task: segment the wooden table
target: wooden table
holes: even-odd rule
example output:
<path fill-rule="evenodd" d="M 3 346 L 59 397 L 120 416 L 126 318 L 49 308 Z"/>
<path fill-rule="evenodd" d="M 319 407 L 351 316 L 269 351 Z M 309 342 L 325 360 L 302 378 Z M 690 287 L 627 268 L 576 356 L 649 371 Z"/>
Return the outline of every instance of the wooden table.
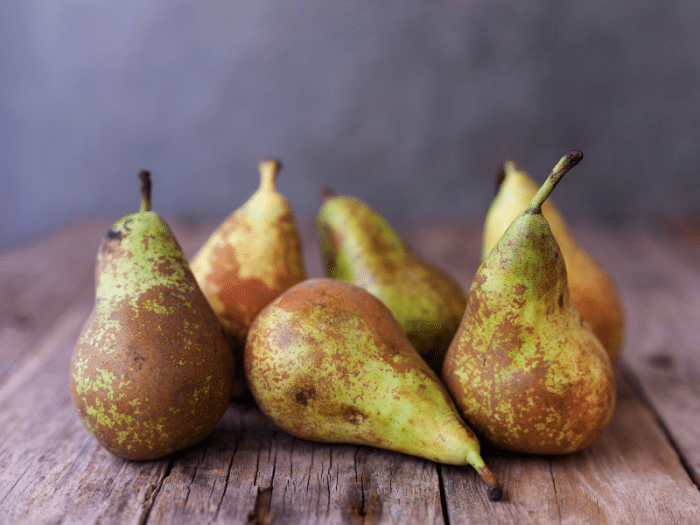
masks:
<path fill-rule="evenodd" d="M 618 402 L 613 419 L 601 438 L 587 450 L 567 457 L 537 457 L 483 448 L 484 458 L 506 491 L 502 502 L 489 502 L 479 479 L 471 467 L 457 468 L 368 447 L 317 444 L 290 437 L 270 423 L 256 407 L 232 404 L 214 433 L 203 443 L 161 461 L 129 462 L 112 456 L 96 443 L 79 421 L 68 394 L 68 365 L 75 339 L 93 303 L 93 264 L 99 241 L 115 217 L 83 220 L 36 242 L 0 254 L 0 524 L 162 524 L 185 523 L 321 524 L 608 523 L 643 524 L 700 523 L 700 354 L 700 226 L 696 223 L 627 226 L 609 230 L 579 223 L 574 229 L 580 240 L 610 271 L 620 287 L 627 313 L 627 343 L 616 371 Z M 480 224 L 455 222 L 410 224 L 402 227 L 414 248 L 454 275 L 467 290 L 479 260 Z M 215 225 L 188 227 L 169 220 L 187 254 L 191 256 Z M 320 257 L 311 222 L 302 225 L 309 275 L 322 276 Z"/>

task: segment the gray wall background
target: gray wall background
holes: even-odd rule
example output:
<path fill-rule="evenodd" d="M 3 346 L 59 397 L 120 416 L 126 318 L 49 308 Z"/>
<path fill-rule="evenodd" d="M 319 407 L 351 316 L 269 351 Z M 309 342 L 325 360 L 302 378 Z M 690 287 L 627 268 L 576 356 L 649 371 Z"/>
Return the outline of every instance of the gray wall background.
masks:
<path fill-rule="evenodd" d="M 689 0 L 489 1 L 448 0 L 302 1 L 189 1 L 26 0 L 0 2 L 0 248 L 27 241 L 90 213 L 124 215 L 138 208 L 137 171 L 145 167 L 153 172 L 155 210 L 187 221 L 220 220 L 241 204 L 257 187 L 257 162 L 262 156 L 275 155 L 286 164 L 278 183 L 300 217 L 314 217 L 319 207 L 317 188 L 325 184 L 371 202 L 394 222 L 421 217 L 483 218 L 493 195 L 493 175 L 500 161 L 511 158 L 541 181 L 562 154 L 581 148 L 586 158 L 558 187 L 553 198 L 571 220 L 583 219 L 614 225 L 637 219 L 696 213 L 700 207 L 700 2 Z"/>

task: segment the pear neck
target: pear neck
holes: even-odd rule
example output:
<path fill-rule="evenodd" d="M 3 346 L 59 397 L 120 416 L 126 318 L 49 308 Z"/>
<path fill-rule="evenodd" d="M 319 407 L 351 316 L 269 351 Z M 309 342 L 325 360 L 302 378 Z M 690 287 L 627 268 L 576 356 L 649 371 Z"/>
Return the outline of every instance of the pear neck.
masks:
<path fill-rule="evenodd" d="M 271 193 L 276 191 L 276 180 L 282 165 L 279 160 L 273 158 L 269 158 L 261 161 L 258 166 L 260 174 L 260 191 Z"/>

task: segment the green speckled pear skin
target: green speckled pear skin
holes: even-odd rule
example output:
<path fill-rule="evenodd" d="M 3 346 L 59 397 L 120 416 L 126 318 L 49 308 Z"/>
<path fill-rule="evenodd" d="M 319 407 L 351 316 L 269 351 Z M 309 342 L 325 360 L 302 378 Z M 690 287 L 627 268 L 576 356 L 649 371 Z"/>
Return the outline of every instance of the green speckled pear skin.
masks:
<path fill-rule="evenodd" d="M 245 373 L 252 393 L 260 409 L 285 431 L 295 436 L 313 441 L 362 444 L 400 452 L 443 463 L 474 466 L 489 487 L 489 498 L 500 499 L 500 488 L 479 454 L 479 442 L 460 416 L 446 389 L 437 376 L 409 343 L 397 322 L 383 303 L 360 287 L 334 279 L 319 278 L 307 280 L 287 290 L 263 310 L 251 325 L 245 348 Z"/>
<path fill-rule="evenodd" d="M 355 284 L 365 289 L 381 300 L 391 311 L 411 343 L 435 371 L 439 373 L 447 349 L 460 323 L 466 303 L 466 296 L 458 283 L 443 271 L 435 267 L 409 249 L 386 219 L 370 206 L 357 198 L 327 195 L 318 215 L 318 233 L 327 276 Z"/>
<path fill-rule="evenodd" d="M 541 204 L 561 176 L 572 167 L 565 162 L 566 156 L 552 174 L 559 174 L 543 194 L 539 192 L 528 210 L 516 218 L 478 269 L 468 296 L 465 315 L 444 361 L 442 378 L 466 420 L 479 435 L 500 448 L 535 454 L 567 454 L 584 449 L 600 436 L 612 415 L 615 401 L 614 377 L 607 352 L 574 307 L 569 294 L 564 260 L 558 245 L 541 211 Z"/>
<path fill-rule="evenodd" d="M 542 205 L 542 211 L 563 254 L 567 268 L 567 277 L 571 298 L 576 308 L 606 349 L 613 365 L 617 360 L 624 345 L 625 325 L 624 309 L 614 282 L 605 269 L 578 244 L 561 213 L 549 199 Z M 484 220 L 483 245 L 482 255 L 486 256 L 513 220 L 527 208 L 538 189 L 534 181 L 512 161 L 503 163 L 499 176 L 497 193 Z"/>
<path fill-rule="evenodd" d="M 73 402 L 84 425 L 105 448 L 118 457 L 134 460 L 156 459 L 199 442 L 210 434 L 225 411 L 230 398 L 233 358 L 221 325 L 198 287 L 176 238 L 164 220 L 150 209 L 150 195 L 139 212 L 123 218 L 110 228 L 99 249 L 95 272 L 96 294 L 94 306 L 78 338 L 70 363 L 70 388 Z M 142 172 L 142 185 L 148 173 Z"/>

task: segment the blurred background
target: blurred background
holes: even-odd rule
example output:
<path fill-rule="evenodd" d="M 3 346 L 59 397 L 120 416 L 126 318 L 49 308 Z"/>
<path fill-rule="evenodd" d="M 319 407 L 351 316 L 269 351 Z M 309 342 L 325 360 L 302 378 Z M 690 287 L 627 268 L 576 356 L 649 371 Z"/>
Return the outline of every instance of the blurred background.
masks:
<path fill-rule="evenodd" d="M 481 221 L 493 197 L 495 172 L 501 160 L 512 159 L 541 182 L 559 158 L 573 149 L 583 150 L 586 159 L 558 187 L 552 198 L 568 218 L 615 226 L 631 221 L 695 214 L 700 211 L 700 3 L 694 0 L 656 2 L 592 0 L 581 2 L 547 0 L 470 2 L 453 0 L 295 1 L 187 1 L 26 0 L 0 3 L 0 249 L 26 242 L 92 213 L 122 216 L 138 209 L 137 171 L 143 167 L 153 171 L 155 211 L 189 223 L 221 220 L 245 201 L 258 185 L 257 162 L 264 156 L 277 156 L 285 164 L 278 183 L 300 218 L 314 218 L 319 207 L 318 186 L 325 185 L 368 201 L 393 221 L 447 217 Z"/>

